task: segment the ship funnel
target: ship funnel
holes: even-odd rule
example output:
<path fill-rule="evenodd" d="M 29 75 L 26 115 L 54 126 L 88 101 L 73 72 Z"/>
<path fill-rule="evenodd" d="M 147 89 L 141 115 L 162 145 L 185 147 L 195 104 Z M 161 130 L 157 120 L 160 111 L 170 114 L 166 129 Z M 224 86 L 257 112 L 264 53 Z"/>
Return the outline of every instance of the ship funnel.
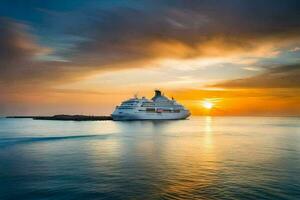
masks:
<path fill-rule="evenodd" d="M 161 96 L 161 91 L 159 90 L 155 90 L 155 97 Z"/>

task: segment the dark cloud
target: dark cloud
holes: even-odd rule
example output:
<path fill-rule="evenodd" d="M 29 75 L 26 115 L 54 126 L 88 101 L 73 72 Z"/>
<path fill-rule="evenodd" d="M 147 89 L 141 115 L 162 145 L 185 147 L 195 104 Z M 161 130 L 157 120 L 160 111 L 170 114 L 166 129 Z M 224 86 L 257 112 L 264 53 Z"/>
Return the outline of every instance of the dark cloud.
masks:
<path fill-rule="evenodd" d="M 264 73 L 259 75 L 247 78 L 239 79 L 232 80 L 221 83 L 214 85 L 214 87 L 237 88 L 300 88 L 300 64 L 295 64 L 293 65 L 289 65 L 272 68 L 268 70 Z"/>
<path fill-rule="evenodd" d="M 48 49 L 38 46 L 33 35 L 29 34 L 29 27 L 23 24 L 15 22 L 11 20 L 5 18 L 1 18 L 0 21 L 0 72 L 1 76 L 0 83 L 7 82 L 9 81 L 12 85 L 20 79 L 22 79 L 27 76 L 32 77 L 35 73 L 40 70 L 35 64 L 34 58 Z"/>
<path fill-rule="evenodd" d="M 22 88 L 22 89 L 29 88 L 33 89 L 51 83 L 58 81 L 62 81 L 66 79 L 70 80 L 74 74 L 74 78 L 78 77 L 82 72 L 81 68 L 77 66 L 73 63 L 57 61 L 47 61 L 39 60 L 39 57 L 51 53 L 52 50 L 46 47 L 39 45 L 35 36 L 30 33 L 31 29 L 28 25 L 5 18 L 0 18 L 0 87 L 2 92 Z"/>
<path fill-rule="evenodd" d="M 173 57 L 186 58 L 202 56 L 218 56 L 239 51 L 251 51 L 268 41 L 276 42 L 278 46 L 287 40 L 298 40 L 300 31 L 300 5 L 299 1 L 272 1 L 272 3 L 265 1 L 208 1 L 163 1 L 157 1 L 151 9 L 140 9 L 119 7 L 109 10 L 97 10 L 88 14 L 83 32 L 80 26 L 79 29 L 73 28 L 74 34 L 87 38 L 87 40 L 76 44 L 76 50 L 70 52 L 70 57 L 76 55 L 76 58 L 82 62 L 104 64 L 118 63 L 140 59 L 153 59 L 163 57 Z M 179 53 L 174 52 L 171 46 L 175 44 L 179 44 L 185 48 Z M 210 44 L 220 51 L 207 51 L 206 47 Z M 171 48 L 159 48 L 169 46 Z"/>
<path fill-rule="evenodd" d="M 18 64 L 25 62 L 29 62 L 31 57 L 32 57 L 44 50 L 33 41 L 33 36 L 26 33 L 29 27 L 23 24 L 17 23 L 10 20 L 1 18 L 0 21 L 0 64 L 1 68 L 0 69 L 2 73 L 1 74 L 12 66 Z"/>
<path fill-rule="evenodd" d="M 200 1 L 185 0 L 169 1 L 146 1 L 136 3 L 140 5 L 144 4 L 149 6 L 124 6 L 112 5 L 108 8 L 91 8 L 73 11 L 55 13 L 49 27 L 57 31 L 63 26 L 66 30 L 60 30 L 62 35 L 80 39 L 75 41 L 69 48 L 59 51 L 54 48 L 52 53 L 67 60 L 68 62 L 45 60 L 39 60 L 38 57 L 44 54 L 51 54 L 50 49 L 38 44 L 38 39 L 32 34 L 29 26 L 18 22 L 6 19 L 0 19 L 0 83 L 31 84 L 40 84 L 58 81 L 64 81 L 79 78 L 95 71 L 116 69 L 141 66 L 140 63 L 162 58 L 186 58 L 206 56 L 224 56 L 241 52 L 251 52 L 268 42 L 272 42 L 278 48 L 287 41 L 299 41 L 300 17 L 300 1 L 267 1 L 249 0 L 241 1 L 237 0 L 227 1 L 206 0 Z M 59 29 L 54 24 L 59 24 Z"/>

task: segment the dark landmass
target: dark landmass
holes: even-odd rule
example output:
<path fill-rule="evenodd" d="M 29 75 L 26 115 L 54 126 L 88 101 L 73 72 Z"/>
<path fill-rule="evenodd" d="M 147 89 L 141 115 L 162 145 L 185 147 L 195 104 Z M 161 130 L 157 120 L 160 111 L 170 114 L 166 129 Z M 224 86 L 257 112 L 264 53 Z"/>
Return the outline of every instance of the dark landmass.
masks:
<path fill-rule="evenodd" d="M 55 115 L 53 116 L 9 116 L 6 118 L 31 118 L 35 120 L 54 120 L 71 121 L 97 121 L 112 120 L 112 117 L 110 116 L 95 116 L 77 115 Z"/>

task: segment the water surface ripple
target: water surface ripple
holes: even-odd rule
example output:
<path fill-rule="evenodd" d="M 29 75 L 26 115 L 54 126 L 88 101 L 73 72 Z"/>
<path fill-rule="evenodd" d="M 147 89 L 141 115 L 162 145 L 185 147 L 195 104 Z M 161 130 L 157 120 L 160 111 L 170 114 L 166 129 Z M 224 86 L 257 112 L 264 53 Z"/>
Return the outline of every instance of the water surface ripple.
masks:
<path fill-rule="evenodd" d="M 68 199 L 199 199 L 300 199 L 300 118 L 254 117 L 194 117 L 188 120 L 156 122 L 147 121 L 127 122 L 104 121 L 100 122 L 79 122 L 41 121 L 26 119 L 10 119 L 0 118 L 0 199 L 49 199 L 53 200 Z"/>

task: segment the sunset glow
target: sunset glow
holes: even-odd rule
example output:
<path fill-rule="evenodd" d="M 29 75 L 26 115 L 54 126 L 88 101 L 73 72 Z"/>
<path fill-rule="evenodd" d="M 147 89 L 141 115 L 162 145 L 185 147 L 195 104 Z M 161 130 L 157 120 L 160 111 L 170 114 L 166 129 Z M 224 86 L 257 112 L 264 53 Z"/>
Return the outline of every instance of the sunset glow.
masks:
<path fill-rule="evenodd" d="M 177 99 L 190 109 L 193 115 L 202 115 L 210 109 L 210 115 L 263 115 L 296 116 L 300 115 L 300 66 L 299 62 L 300 50 L 300 42 L 299 31 L 300 21 L 295 13 L 299 11 L 299 5 L 292 1 L 276 2 L 267 6 L 257 1 L 230 2 L 196 1 L 192 4 L 179 2 L 172 4 L 153 1 L 140 1 L 136 4 L 116 1 L 110 2 L 101 1 L 93 3 L 89 1 L 79 1 L 73 4 L 54 2 L 50 5 L 38 2 L 16 9 L 16 5 L 9 0 L 0 7 L 0 20 L 0 115 L 44 115 L 61 113 L 72 114 L 111 114 L 115 106 L 123 100 L 137 94 L 151 98 L 154 89 L 162 89 L 167 96 Z M 281 18 L 274 20 L 276 11 Z M 257 14 L 253 16 L 253 10 L 259 10 Z M 154 10 L 160 10 L 157 14 Z"/>

